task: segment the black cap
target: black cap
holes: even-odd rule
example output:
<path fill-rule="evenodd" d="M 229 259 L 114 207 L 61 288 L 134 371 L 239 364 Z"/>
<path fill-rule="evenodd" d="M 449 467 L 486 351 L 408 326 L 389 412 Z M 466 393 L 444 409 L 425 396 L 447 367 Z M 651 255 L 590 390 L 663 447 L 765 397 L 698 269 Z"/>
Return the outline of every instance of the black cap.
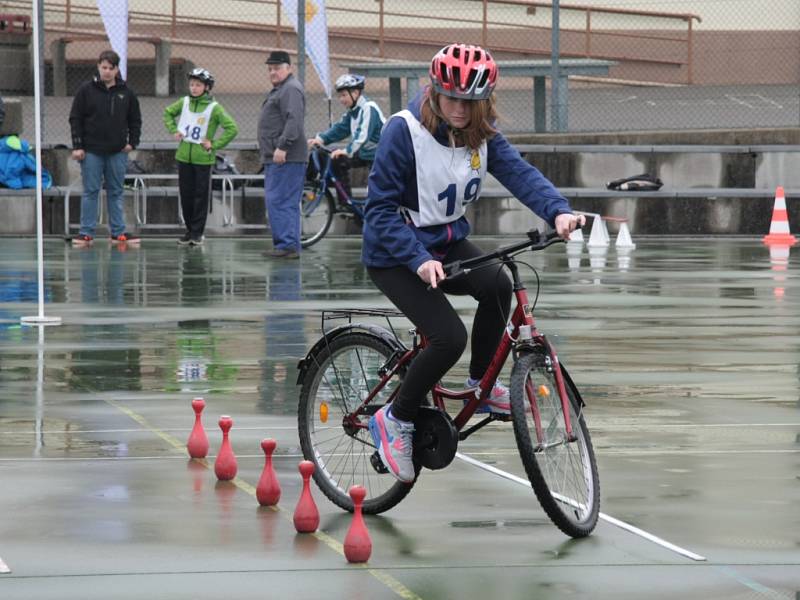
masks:
<path fill-rule="evenodd" d="M 266 64 L 291 64 L 290 55 L 285 51 L 279 50 L 271 51 L 266 61 Z"/>

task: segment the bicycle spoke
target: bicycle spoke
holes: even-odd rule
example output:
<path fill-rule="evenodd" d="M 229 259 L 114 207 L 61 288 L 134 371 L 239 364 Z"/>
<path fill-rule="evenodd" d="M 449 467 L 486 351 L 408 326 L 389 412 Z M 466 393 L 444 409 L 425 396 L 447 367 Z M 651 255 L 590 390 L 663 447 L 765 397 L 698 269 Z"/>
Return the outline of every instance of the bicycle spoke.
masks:
<path fill-rule="evenodd" d="M 370 414 L 356 414 L 370 393 L 381 381 L 380 370 L 394 353 L 394 348 L 377 337 L 362 333 L 346 332 L 332 338 L 315 359 L 301 393 L 299 419 L 300 436 L 304 454 L 316 463 L 318 469 L 314 479 L 326 495 L 337 504 L 348 509 L 353 505 L 347 493 L 352 484 L 364 485 L 368 491 L 363 510 L 369 514 L 383 511 L 397 503 L 408 493 L 410 486 L 400 484 L 391 475 L 377 472 L 370 462 L 376 448 L 365 425 Z M 391 382 L 398 378 L 394 376 L 372 400 L 371 404 L 380 405 L 388 401 L 395 386 Z"/>

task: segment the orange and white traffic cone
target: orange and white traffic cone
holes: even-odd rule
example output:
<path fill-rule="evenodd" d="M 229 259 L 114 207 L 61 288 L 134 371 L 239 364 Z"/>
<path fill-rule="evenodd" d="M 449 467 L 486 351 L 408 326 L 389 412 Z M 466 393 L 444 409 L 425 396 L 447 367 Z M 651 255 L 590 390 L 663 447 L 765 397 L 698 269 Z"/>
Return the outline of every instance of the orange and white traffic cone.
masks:
<path fill-rule="evenodd" d="M 779 186 L 776 190 L 772 217 L 769 234 L 763 237 L 763 243 L 767 245 L 773 245 L 792 246 L 797 242 L 797 238 L 790 233 L 787 209 L 783 187 Z"/>

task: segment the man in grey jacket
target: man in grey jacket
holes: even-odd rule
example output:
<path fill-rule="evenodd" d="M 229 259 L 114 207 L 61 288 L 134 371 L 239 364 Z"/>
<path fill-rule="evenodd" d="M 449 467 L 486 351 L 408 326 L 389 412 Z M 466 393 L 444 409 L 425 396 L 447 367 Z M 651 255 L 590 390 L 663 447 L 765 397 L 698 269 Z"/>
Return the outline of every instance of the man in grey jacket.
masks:
<path fill-rule="evenodd" d="M 258 124 L 258 140 L 261 160 L 264 166 L 265 182 L 265 202 L 270 222 L 274 248 L 264 254 L 272 257 L 289 258 L 299 258 L 300 248 L 300 203 L 305 175 L 307 156 L 304 127 L 305 101 L 303 85 L 292 75 L 291 61 L 288 53 L 284 51 L 272 51 L 266 61 L 270 81 L 274 87 L 268 94 L 262 106 Z"/>

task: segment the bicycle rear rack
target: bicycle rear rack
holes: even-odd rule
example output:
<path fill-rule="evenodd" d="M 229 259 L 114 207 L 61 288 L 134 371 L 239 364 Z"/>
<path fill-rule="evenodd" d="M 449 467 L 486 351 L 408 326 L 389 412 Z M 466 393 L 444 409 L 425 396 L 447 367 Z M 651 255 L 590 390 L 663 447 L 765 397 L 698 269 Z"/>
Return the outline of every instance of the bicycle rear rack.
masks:
<path fill-rule="evenodd" d="M 323 333 L 326 332 L 326 323 L 336 320 L 341 320 L 345 321 L 349 324 L 353 324 L 353 317 L 376 317 L 385 319 L 388 329 L 399 339 L 395 330 L 391 322 L 391 318 L 406 318 L 402 312 L 395 309 L 365 308 L 345 308 L 343 309 L 335 309 L 323 310 L 321 314 L 321 326 Z"/>

